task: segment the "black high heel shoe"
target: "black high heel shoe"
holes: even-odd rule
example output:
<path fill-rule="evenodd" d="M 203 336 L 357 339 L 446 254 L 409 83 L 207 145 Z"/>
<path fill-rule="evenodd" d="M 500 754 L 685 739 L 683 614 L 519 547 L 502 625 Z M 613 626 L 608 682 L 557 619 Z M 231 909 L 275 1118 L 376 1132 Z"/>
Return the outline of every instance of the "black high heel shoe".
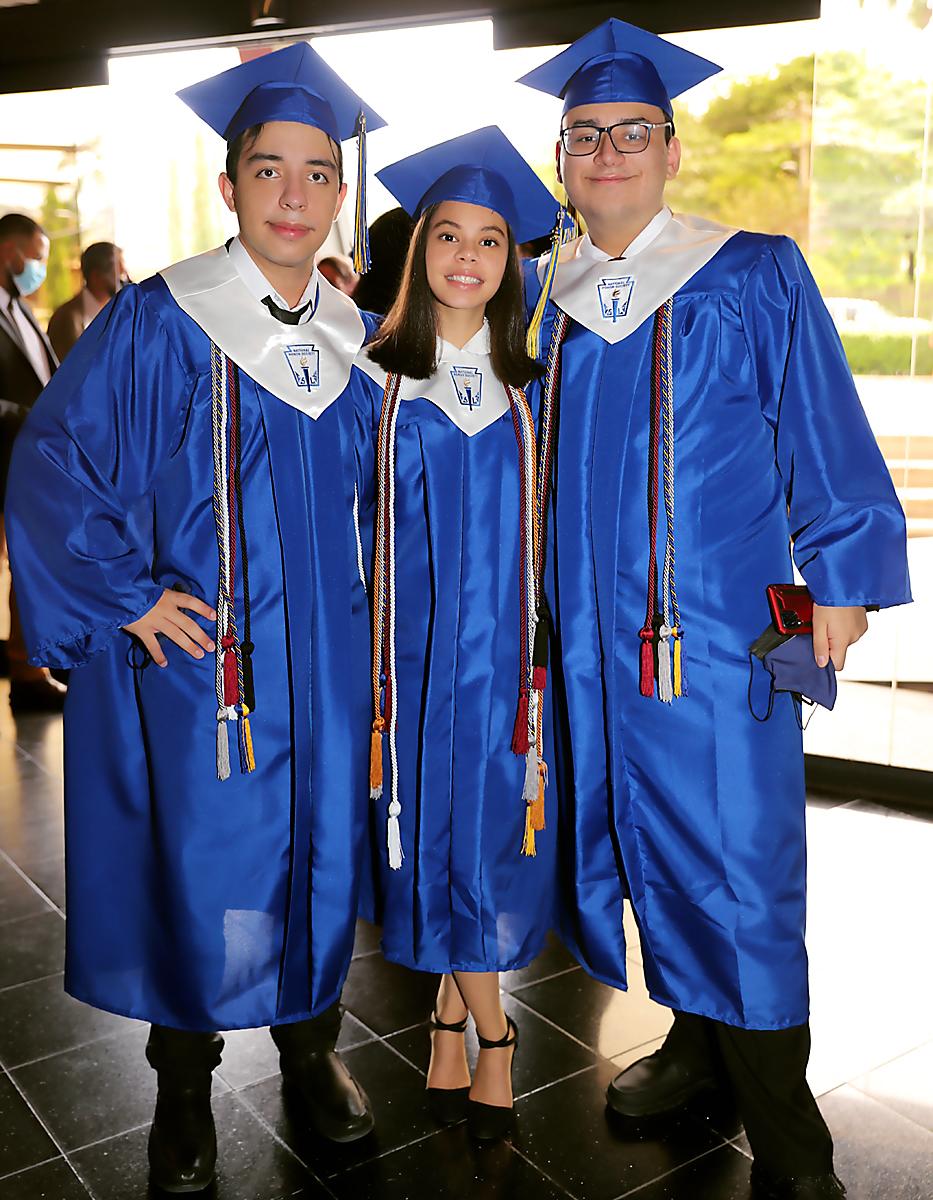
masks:
<path fill-rule="evenodd" d="M 466 1117 L 469 1086 L 454 1088 L 440 1088 L 428 1086 L 426 1092 L 429 1110 L 436 1121 L 445 1126 L 457 1124 Z M 462 1021 L 451 1023 L 442 1022 L 434 1012 L 430 1019 L 431 1030 L 464 1034 L 467 1026 L 467 1016 Z"/>
<path fill-rule="evenodd" d="M 514 1121 L 514 1106 L 498 1106 L 468 1099 L 467 1112 L 469 1132 L 474 1138 L 484 1141 L 501 1139 L 511 1131 Z M 495 1041 L 489 1040 L 477 1033 L 480 1048 L 484 1050 L 515 1047 L 512 1058 L 513 1065 L 518 1042 L 519 1031 L 511 1017 L 507 1016 L 507 1031 L 503 1038 Z"/>

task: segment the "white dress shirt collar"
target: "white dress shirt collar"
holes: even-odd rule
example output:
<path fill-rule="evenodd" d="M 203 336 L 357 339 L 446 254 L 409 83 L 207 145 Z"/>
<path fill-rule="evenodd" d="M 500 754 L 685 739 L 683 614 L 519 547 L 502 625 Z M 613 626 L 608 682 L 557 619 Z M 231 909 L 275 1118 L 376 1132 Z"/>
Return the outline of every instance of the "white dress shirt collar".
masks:
<path fill-rule="evenodd" d="M 437 361 L 453 362 L 467 354 L 480 357 L 489 356 L 491 352 L 491 338 L 488 320 L 484 320 L 483 325 L 463 347 L 459 348 L 439 337 L 437 341 Z"/>
<path fill-rule="evenodd" d="M 621 259 L 630 259 L 650 245 L 666 227 L 672 218 L 671 208 L 665 206 L 645 227 L 633 240 L 621 256 L 613 257 L 593 244 L 588 233 L 580 240 L 576 257 L 595 262 L 617 261 Z"/>
<path fill-rule="evenodd" d="M 256 300 L 261 303 L 269 296 L 277 306 L 288 311 L 295 311 L 301 308 L 317 294 L 319 275 L 316 265 L 312 270 L 308 283 L 299 301 L 294 305 L 289 305 L 266 278 L 243 245 L 239 237 L 235 237 L 230 244 L 228 252 L 230 259 L 242 281 Z M 313 306 L 302 320 L 310 320 L 313 315 Z"/>

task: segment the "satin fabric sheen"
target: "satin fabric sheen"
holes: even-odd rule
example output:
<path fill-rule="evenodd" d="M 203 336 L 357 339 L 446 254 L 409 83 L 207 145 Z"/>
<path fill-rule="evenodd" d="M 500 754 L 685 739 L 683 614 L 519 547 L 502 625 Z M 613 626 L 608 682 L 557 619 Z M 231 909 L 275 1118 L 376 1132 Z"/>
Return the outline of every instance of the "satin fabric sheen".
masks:
<path fill-rule="evenodd" d="M 771 721 L 758 725 L 747 708 L 748 647 L 768 620 L 765 587 L 793 578 L 788 542 L 816 602 L 825 605 L 896 605 L 910 601 L 903 513 L 857 396 L 837 335 L 799 250 L 789 239 L 738 233 L 675 294 L 673 314 L 677 587 L 683 623 L 687 696 L 667 705 L 639 695 L 639 630 L 645 619 L 648 545 L 646 509 L 652 319 L 615 346 L 573 322 L 564 343 L 549 582 L 557 629 L 553 668 L 560 820 L 561 934 L 584 968 L 616 988 L 627 985 L 622 899 L 629 894 L 640 930 L 646 979 L 651 996 L 664 1005 L 755 1030 L 800 1025 L 808 1016 L 807 957 L 804 943 L 806 854 L 803 754 L 791 696 L 778 695 Z M 532 264 L 526 277 L 530 305 L 539 295 Z M 542 344 L 547 345 L 555 312 L 550 304 Z M 757 707 L 766 707 L 767 682 Z"/>
<path fill-rule="evenodd" d="M 551 788 L 548 830 L 537 834 L 537 857 L 521 856 L 525 814 L 522 792 L 525 762 L 509 748 L 519 692 L 519 475 L 516 437 L 509 411 L 472 437 L 464 434 L 438 406 L 426 399 L 402 400 L 397 423 L 396 512 L 396 578 L 397 734 L 401 839 L 405 856 L 399 871 L 387 867 L 386 812 L 391 799 L 387 753 L 384 749 L 386 793 L 372 805 L 370 828 L 375 879 L 375 917 L 383 926 L 382 951 L 390 961 L 429 972 L 511 970 L 528 964 L 540 951 L 552 919 L 556 826 Z M 378 427 L 383 390 L 367 375 L 363 419 Z"/>
<path fill-rule="evenodd" d="M 212 504 L 210 342 L 157 278 L 123 289 L 80 341 L 31 414 L 13 454 L 7 521 L 24 626 L 34 661 L 72 670 L 65 712 L 65 786 L 68 902 L 66 988 L 73 996 L 104 1009 L 179 1029 L 212 1030 L 285 1022 L 317 1014 L 338 999 L 351 955 L 364 821 L 365 756 L 368 743 L 367 677 L 369 626 L 353 521 L 356 439 L 353 404 L 347 395 L 313 421 L 241 375 L 243 508 L 247 533 L 257 707 L 251 721 L 258 769 L 248 777 L 238 771 L 235 732 L 231 739 L 232 777 L 221 784 L 215 777 L 214 655 L 196 661 L 164 637 L 168 668 L 132 666 L 142 658 L 121 626 L 139 617 L 173 585 L 216 604 L 218 561 Z M 242 555 L 238 555 L 237 622 L 243 637 Z"/>

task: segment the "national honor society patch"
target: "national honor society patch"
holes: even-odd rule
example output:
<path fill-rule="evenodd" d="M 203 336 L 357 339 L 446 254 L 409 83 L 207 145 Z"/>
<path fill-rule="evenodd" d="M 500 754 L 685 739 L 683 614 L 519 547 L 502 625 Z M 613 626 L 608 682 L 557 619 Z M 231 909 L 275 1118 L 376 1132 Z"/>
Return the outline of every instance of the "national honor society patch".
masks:
<path fill-rule="evenodd" d="M 450 373 L 461 405 L 468 407 L 471 411 L 480 406 L 482 397 L 482 373 L 480 369 L 475 367 L 463 367 L 453 366 Z"/>
<path fill-rule="evenodd" d="M 297 386 L 309 392 L 320 386 L 319 352 L 313 344 L 286 347 L 283 351 Z"/>
<path fill-rule="evenodd" d="M 603 278 L 598 285 L 598 289 L 601 312 L 604 319 L 610 320 L 614 323 L 627 315 L 635 283 L 635 279 L 631 276 Z"/>

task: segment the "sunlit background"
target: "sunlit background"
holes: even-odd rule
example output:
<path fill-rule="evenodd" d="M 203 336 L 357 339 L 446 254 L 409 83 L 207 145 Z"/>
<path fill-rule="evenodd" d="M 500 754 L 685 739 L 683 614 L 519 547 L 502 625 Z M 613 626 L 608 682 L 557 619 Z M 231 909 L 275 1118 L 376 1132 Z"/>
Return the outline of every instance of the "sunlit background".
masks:
<path fill-rule="evenodd" d="M 933 24 L 930 0 L 824 0 L 819 21 L 670 35 L 672 40 L 724 65 L 725 71 L 679 100 L 674 107 L 685 150 L 683 173 L 669 194 L 673 206 L 733 225 L 792 235 L 803 246 L 840 331 L 862 398 L 908 513 L 911 563 L 917 602 L 911 609 L 875 615 L 871 636 L 853 650 L 835 715 L 819 713 L 807 732 L 808 750 L 822 755 L 933 770 L 933 641 L 926 632 L 933 616 L 933 254 L 929 249 L 933 235 Z M 35 300 L 41 318 L 79 289 L 79 250 L 95 240 L 113 240 L 123 247 L 131 276 L 140 280 L 172 261 L 209 249 L 236 231 L 215 187 L 224 156 L 224 144 L 174 97 L 179 88 L 238 63 L 240 51 L 233 47 L 119 55 L 110 61 L 108 87 L 0 97 L 0 210 L 24 210 L 39 219 L 53 240 L 48 281 Z M 369 158 L 373 171 L 409 152 L 483 124 L 498 123 L 553 187 L 553 147 L 561 102 L 511 82 L 559 48 L 494 51 L 491 21 L 483 21 L 314 39 L 314 47 L 389 123 L 370 137 Z M 384 188 L 371 183 L 369 220 L 394 204 Z M 345 222 L 334 232 L 331 248 L 348 249 L 349 205 Z M 347 154 L 351 188 L 353 154 Z"/>

